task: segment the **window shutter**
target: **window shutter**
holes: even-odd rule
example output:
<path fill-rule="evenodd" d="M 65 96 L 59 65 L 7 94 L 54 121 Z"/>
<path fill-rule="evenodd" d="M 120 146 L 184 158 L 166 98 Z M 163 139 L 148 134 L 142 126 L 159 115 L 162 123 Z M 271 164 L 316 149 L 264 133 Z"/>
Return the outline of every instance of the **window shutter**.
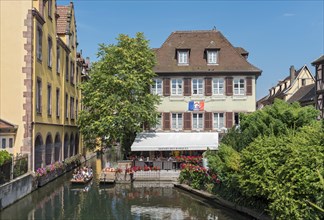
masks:
<path fill-rule="evenodd" d="M 163 130 L 170 130 L 170 114 L 169 112 L 165 112 L 164 114 L 163 112 Z"/>
<path fill-rule="evenodd" d="M 204 117 L 205 121 L 204 122 L 206 132 L 208 130 L 212 130 L 212 112 L 205 112 Z"/>
<path fill-rule="evenodd" d="M 205 78 L 205 96 L 211 96 L 212 94 L 212 79 L 210 78 Z"/>
<path fill-rule="evenodd" d="M 252 94 L 252 77 L 247 77 L 246 80 L 246 94 L 247 96 L 251 96 Z"/>
<path fill-rule="evenodd" d="M 184 115 L 184 130 L 191 130 L 191 113 L 189 112 L 185 112 Z"/>
<path fill-rule="evenodd" d="M 232 96 L 233 94 L 233 78 L 231 77 L 226 77 L 226 96 Z"/>
<path fill-rule="evenodd" d="M 189 78 L 185 78 L 184 81 L 184 96 L 191 96 L 191 79 Z"/>
<path fill-rule="evenodd" d="M 170 96 L 170 78 L 164 78 L 163 81 L 163 95 L 166 96 Z"/>
<path fill-rule="evenodd" d="M 233 124 L 233 112 L 226 112 L 226 128 L 228 128 L 228 129 L 232 128 Z"/>

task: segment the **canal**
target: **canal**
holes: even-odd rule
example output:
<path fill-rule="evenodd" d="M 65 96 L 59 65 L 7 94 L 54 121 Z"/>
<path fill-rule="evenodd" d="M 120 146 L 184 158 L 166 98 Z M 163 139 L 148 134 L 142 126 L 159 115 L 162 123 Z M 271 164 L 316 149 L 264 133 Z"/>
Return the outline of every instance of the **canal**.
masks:
<path fill-rule="evenodd" d="M 100 185 L 98 179 L 100 171 L 108 161 L 113 163 L 114 160 L 107 155 L 103 155 L 99 158 L 93 158 L 86 163 L 94 169 L 95 174 L 93 179 L 88 185 L 76 187 L 70 184 L 72 172 L 67 173 L 37 190 L 0 212 L 0 219 L 10 219 L 14 220 L 21 219 L 105 219 L 113 220 L 162 219 L 193 219 L 236 220 L 240 219 L 244 220 L 249 218 L 236 212 L 209 203 L 203 199 L 176 188 L 170 183 L 156 182 L 134 182 L 131 184 L 116 184 L 112 186 L 108 185 L 104 186 Z"/>

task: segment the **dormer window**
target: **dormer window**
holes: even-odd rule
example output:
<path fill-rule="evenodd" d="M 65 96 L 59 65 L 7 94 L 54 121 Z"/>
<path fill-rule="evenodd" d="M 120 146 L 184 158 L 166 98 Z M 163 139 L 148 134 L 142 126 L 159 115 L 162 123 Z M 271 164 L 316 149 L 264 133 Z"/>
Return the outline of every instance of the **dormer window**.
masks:
<path fill-rule="evenodd" d="M 215 65 L 218 64 L 218 55 L 217 50 L 207 50 L 207 63 L 211 65 Z"/>
<path fill-rule="evenodd" d="M 179 50 L 177 51 L 178 65 L 189 65 L 189 50 Z"/>

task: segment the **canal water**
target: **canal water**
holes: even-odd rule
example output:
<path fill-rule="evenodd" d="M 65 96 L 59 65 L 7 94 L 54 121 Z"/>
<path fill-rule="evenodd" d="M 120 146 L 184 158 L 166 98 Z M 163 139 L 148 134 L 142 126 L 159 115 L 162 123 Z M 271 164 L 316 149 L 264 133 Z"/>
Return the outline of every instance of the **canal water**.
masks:
<path fill-rule="evenodd" d="M 94 158 L 87 162 L 87 165 L 92 166 L 95 175 L 93 179 L 88 185 L 76 187 L 71 185 L 69 182 L 72 176 L 72 172 L 65 174 L 59 178 L 37 190 L 0 212 L 0 219 L 10 219 L 14 220 L 21 219 L 83 219 L 87 220 L 94 219 L 123 220 L 162 219 L 197 219 L 220 220 L 224 219 L 229 220 L 244 220 L 249 218 L 234 211 L 222 208 L 203 199 L 176 188 L 170 183 L 156 182 L 134 182 L 131 184 L 123 184 L 107 185 L 103 186 L 99 184 L 99 175 L 101 170 L 108 162 L 112 164 L 114 160 L 107 155 L 103 155 L 99 158 Z"/>

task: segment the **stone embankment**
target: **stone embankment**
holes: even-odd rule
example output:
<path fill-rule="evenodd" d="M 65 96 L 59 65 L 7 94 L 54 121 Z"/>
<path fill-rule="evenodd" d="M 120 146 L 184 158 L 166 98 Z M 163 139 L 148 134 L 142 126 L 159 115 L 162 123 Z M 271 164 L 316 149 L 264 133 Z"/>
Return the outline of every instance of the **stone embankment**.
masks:
<path fill-rule="evenodd" d="M 215 195 L 208 193 L 209 192 L 194 189 L 189 186 L 184 184 L 174 183 L 174 186 L 204 198 L 210 201 L 227 208 L 238 211 L 239 212 L 244 213 L 254 218 L 254 219 L 265 220 L 271 220 L 271 217 L 267 215 L 266 214 L 265 212 L 261 212 L 261 213 L 256 211 L 233 203 L 223 199 Z"/>

